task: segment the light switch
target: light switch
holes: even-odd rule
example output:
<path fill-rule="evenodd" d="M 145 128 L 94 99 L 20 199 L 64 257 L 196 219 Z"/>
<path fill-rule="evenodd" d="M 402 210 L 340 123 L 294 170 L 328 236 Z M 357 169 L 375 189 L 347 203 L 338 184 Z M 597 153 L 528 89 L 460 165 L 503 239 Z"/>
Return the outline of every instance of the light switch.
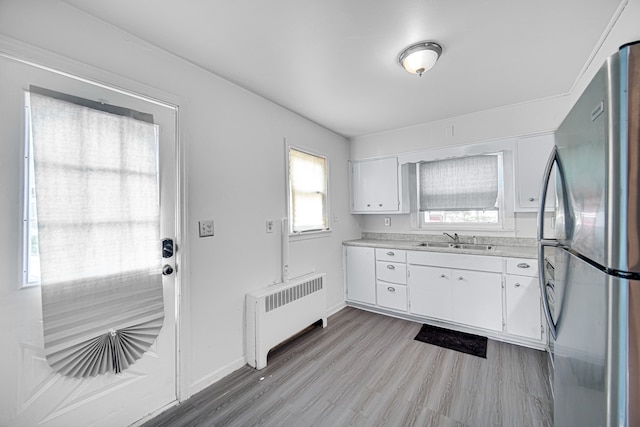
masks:
<path fill-rule="evenodd" d="M 274 220 L 266 220 L 266 232 L 269 233 L 273 233 L 274 225 Z"/>
<path fill-rule="evenodd" d="M 214 221 L 212 220 L 202 220 L 200 221 L 199 222 L 199 236 L 200 238 L 214 236 Z"/>

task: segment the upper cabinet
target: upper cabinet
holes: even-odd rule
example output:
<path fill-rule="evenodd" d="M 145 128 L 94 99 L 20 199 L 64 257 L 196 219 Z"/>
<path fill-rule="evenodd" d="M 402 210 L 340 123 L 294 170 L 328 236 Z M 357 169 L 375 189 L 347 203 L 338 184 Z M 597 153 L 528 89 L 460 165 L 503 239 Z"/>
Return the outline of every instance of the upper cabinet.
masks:
<path fill-rule="evenodd" d="M 350 162 L 351 174 L 351 212 L 360 214 L 371 213 L 403 213 L 408 212 L 408 207 L 405 201 L 405 188 L 402 184 L 402 176 L 397 157 L 390 157 L 378 159 Z"/>
<path fill-rule="evenodd" d="M 522 212 L 528 212 L 537 211 L 540 201 L 540 192 L 545 168 L 552 149 L 555 143 L 553 134 L 547 134 L 521 138 L 517 140 L 516 145 L 514 165 L 515 183 L 515 211 Z M 554 174 L 548 188 L 546 206 L 546 211 L 553 211 L 554 207 L 555 191 L 555 187 Z"/>

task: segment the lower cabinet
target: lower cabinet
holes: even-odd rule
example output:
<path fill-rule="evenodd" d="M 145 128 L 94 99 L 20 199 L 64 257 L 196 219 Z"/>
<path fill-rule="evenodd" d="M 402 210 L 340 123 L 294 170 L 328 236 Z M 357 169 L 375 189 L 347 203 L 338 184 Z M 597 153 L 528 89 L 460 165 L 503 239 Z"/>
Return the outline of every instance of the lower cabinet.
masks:
<path fill-rule="evenodd" d="M 346 282 L 346 286 L 347 300 L 371 304 L 376 304 L 376 290 L 375 285 L 376 281 L 375 274 L 375 261 L 374 248 L 365 247 L 345 246 Z"/>
<path fill-rule="evenodd" d="M 506 301 L 505 308 L 506 332 L 510 335 L 536 340 L 543 339 L 544 331 L 540 306 L 540 287 L 537 272 L 537 260 L 506 259 L 505 288 Z"/>
<path fill-rule="evenodd" d="M 410 269 L 409 283 L 410 295 L 410 313 L 435 318 L 441 320 L 449 320 L 475 327 L 497 331 L 502 331 L 502 277 L 501 273 L 451 269 L 430 266 L 412 265 Z"/>
<path fill-rule="evenodd" d="M 502 331 L 502 277 L 501 273 L 460 270 L 452 270 L 453 309 L 453 320 L 457 322 L 480 328 L 496 331 Z"/>
<path fill-rule="evenodd" d="M 491 256 L 380 249 L 367 247 L 345 246 L 347 302 L 360 307 L 382 312 L 390 311 L 401 317 L 405 313 L 407 318 L 451 322 L 452 326 L 484 331 L 488 336 L 537 348 L 545 348 L 545 333 L 541 322 L 540 295 L 537 274 L 537 261 L 518 258 L 505 258 Z"/>
<path fill-rule="evenodd" d="M 410 312 L 413 314 L 447 320 L 453 320 L 453 294 L 451 280 L 451 270 L 438 267 L 422 266 L 411 266 L 408 281 L 411 291 L 411 301 Z"/>

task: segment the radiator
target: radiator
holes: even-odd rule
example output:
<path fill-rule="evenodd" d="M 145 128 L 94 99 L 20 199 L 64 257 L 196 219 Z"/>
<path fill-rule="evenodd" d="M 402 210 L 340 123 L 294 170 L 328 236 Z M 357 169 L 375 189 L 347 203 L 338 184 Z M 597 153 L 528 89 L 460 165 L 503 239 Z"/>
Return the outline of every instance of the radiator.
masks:
<path fill-rule="evenodd" d="M 323 328 L 327 326 L 326 307 L 326 291 L 324 281 L 325 273 L 304 276 L 285 284 L 274 285 L 246 294 L 246 335 L 247 363 L 258 370 L 266 367 L 269 350 L 321 319 Z"/>

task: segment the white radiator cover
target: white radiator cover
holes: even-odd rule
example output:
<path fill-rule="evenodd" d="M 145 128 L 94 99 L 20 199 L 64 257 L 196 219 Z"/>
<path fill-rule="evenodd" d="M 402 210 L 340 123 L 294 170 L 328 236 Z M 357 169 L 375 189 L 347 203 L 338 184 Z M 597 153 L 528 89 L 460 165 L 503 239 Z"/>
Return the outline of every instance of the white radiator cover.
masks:
<path fill-rule="evenodd" d="M 316 322 L 322 320 L 322 327 L 326 327 L 327 321 L 325 273 L 302 276 L 288 283 L 279 284 L 248 293 L 246 297 L 246 335 L 247 364 L 259 370 L 267 366 L 267 355 L 270 349 Z"/>

